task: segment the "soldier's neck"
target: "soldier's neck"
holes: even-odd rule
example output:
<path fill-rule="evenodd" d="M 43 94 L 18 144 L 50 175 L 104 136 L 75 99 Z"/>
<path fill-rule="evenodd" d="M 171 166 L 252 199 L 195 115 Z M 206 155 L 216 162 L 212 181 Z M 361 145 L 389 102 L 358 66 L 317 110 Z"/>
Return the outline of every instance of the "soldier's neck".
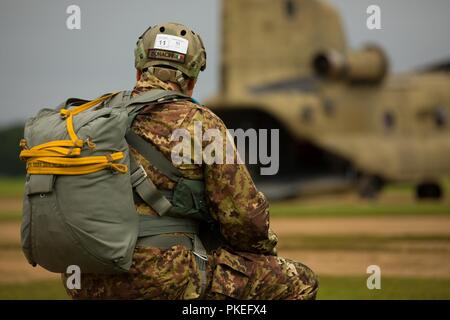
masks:
<path fill-rule="evenodd" d="M 157 78 L 152 75 L 145 74 L 144 73 L 138 81 L 137 81 L 133 91 L 133 95 L 139 94 L 153 89 L 157 89 L 170 90 L 181 91 L 179 86 L 177 84 L 168 82 L 164 82 Z"/>

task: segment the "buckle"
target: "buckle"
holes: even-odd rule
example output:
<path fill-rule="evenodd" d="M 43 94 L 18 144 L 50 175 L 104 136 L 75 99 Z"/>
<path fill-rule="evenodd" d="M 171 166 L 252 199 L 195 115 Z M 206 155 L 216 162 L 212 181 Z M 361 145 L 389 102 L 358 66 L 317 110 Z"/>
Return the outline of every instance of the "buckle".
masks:
<path fill-rule="evenodd" d="M 201 259 L 201 260 L 208 261 L 208 256 L 206 255 L 201 254 L 196 252 L 197 251 L 192 251 L 194 255 Z"/>
<path fill-rule="evenodd" d="M 140 165 L 131 173 L 130 177 L 131 179 L 131 183 L 133 187 L 133 188 L 141 184 L 147 177 L 148 176 L 147 173 L 142 165 Z"/>

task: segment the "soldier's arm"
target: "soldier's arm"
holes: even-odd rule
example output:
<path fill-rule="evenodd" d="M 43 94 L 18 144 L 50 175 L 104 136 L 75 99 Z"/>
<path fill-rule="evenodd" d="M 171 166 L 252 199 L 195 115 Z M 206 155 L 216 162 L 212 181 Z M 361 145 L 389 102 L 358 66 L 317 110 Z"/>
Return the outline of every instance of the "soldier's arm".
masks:
<path fill-rule="evenodd" d="M 220 226 L 221 233 L 233 248 L 237 250 L 268 254 L 276 254 L 275 247 L 277 243 L 277 236 L 269 229 L 269 205 L 264 195 L 258 191 L 245 165 L 236 163 L 237 153 L 232 140 L 227 133 L 227 128 L 219 118 L 209 110 L 203 110 L 202 115 L 202 124 L 204 133 L 209 129 L 218 129 L 223 141 L 222 155 L 223 163 L 213 163 L 207 164 L 204 158 L 204 175 L 207 198 L 212 216 L 217 220 Z M 228 149 L 228 158 L 233 159 L 232 163 L 226 163 L 226 153 Z M 207 141 L 203 143 L 203 151 L 210 142 Z M 225 141 L 230 144 L 232 148 L 227 148 Z"/>

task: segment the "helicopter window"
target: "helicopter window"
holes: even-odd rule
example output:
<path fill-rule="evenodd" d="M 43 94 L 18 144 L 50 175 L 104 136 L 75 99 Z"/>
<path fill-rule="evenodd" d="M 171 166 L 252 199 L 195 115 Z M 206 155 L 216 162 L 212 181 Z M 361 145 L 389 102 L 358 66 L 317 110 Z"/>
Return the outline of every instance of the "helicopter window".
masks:
<path fill-rule="evenodd" d="M 395 117 L 393 113 L 391 112 L 385 112 L 383 116 L 383 122 L 384 128 L 390 130 L 394 128 L 395 126 Z"/>
<path fill-rule="evenodd" d="M 442 128 L 446 126 L 448 118 L 448 115 L 446 111 L 443 107 L 437 107 L 435 111 L 434 118 L 435 124 L 438 128 Z"/>
<path fill-rule="evenodd" d="M 292 18 L 294 15 L 296 10 L 294 1 L 292 0 L 286 0 L 285 3 L 286 13 L 289 18 Z"/>

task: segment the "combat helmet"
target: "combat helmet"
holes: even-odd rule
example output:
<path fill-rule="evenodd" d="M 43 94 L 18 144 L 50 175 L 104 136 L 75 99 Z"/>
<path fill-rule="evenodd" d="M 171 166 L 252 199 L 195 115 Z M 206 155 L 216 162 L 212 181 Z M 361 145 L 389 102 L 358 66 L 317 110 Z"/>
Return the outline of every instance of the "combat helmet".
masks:
<path fill-rule="evenodd" d="M 199 35 L 189 28 L 181 24 L 175 23 L 167 23 L 148 28 L 139 38 L 136 45 L 135 54 L 135 65 L 136 69 L 142 72 L 148 72 L 154 75 L 163 81 L 170 81 L 179 84 L 182 90 L 185 91 L 187 84 L 186 78 L 197 78 L 200 71 L 204 71 L 206 67 L 206 53 L 204 45 Z"/>

